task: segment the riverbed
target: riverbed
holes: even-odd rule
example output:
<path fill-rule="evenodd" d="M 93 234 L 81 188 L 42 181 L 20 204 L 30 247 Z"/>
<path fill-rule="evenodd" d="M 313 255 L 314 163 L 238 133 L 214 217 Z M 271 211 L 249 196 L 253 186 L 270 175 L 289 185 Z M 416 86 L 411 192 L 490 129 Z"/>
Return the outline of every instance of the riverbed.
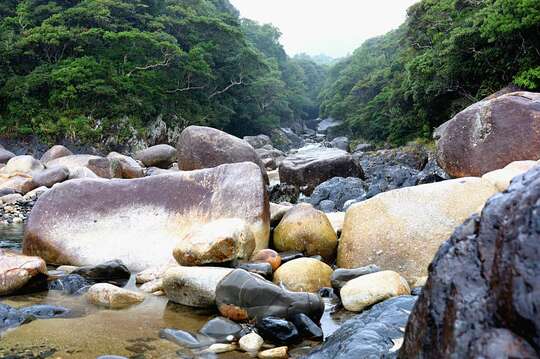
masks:
<path fill-rule="evenodd" d="M 211 310 L 201 310 L 171 303 L 164 297 L 157 297 L 149 294 L 142 304 L 123 310 L 110 310 L 98 308 L 87 304 L 83 296 L 67 296 L 55 290 L 36 294 L 0 298 L 0 302 L 15 307 L 22 307 L 35 304 L 47 304 L 67 307 L 73 314 L 71 318 L 37 320 L 0 334 L 0 358 L 94 358 L 101 355 L 119 355 L 131 358 L 184 358 L 201 357 L 198 354 L 183 348 L 166 340 L 160 339 L 158 335 L 160 329 L 173 328 L 197 332 L 209 319 L 216 316 L 216 312 Z M 0 226 L 0 247 L 20 251 L 23 233 L 22 225 Z M 339 311 L 332 315 L 332 306 L 328 304 L 321 323 L 325 337 L 333 333 L 348 316 L 345 312 Z M 317 343 L 311 342 L 304 342 L 291 351 L 292 357 L 297 357 Z M 219 355 L 220 358 L 249 358 L 247 354 L 238 351 Z M 137 290 L 133 274 L 126 286 L 127 289 Z"/>

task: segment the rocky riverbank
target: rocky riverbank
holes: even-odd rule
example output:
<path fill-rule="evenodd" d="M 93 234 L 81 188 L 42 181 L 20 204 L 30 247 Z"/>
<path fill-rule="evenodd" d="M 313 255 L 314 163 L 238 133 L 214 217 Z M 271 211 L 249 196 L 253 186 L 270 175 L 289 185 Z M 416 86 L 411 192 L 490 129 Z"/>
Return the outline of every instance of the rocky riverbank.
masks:
<path fill-rule="evenodd" d="M 530 226 L 536 219 L 538 159 L 524 151 L 525 146 L 509 146 L 505 158 L 485 156 L 483 171 L 471 173 L 468 164 L 461 169 L 470 177 L 450 178 L 444 170 L 463 162 L 451 158 L 447 136 L 457 136 L 452 122 L 472 121 L 473 133 L 484 133 L 483 138 L 463 137 L 471 141 L 516 141 L 520 138 L 499 137 L 492 125 L 509 121 L 533 132 L 538 116 L 536 94 L 518 93 L 489 99 L 468 109 L 446 124 L 436 153 L 416 144 L 397 149 L 375 149 L 365 143 L 352 149 L 339 121 L 317 121 L 297 130 L 281 129 L 271 137 L 260 135 L 240 139 L 212 128 L 192 126 L 181 132 L 175 147 L 163 143 L 129 155 L 112 152 L 105 156 L 74 154 L 64 146 L 53 146 L 38 159 L 28 155 L 16 156 L 6 149 L 0 149 L 0 218 L 8 225 L 26 222 L 22 251 L 0 249 L 0 331 L 5 348 L 1 356 L 25 357 L 21 346 L 51 330 L 57 330 L 47 347 L 35 346 L 27 357 L 65 356 L 88 357 L 110 354 L 150 358 L 171 355 L 277 358 L 394 357 L 399 354 L 411 358 L 422 353 L 459 353 L 470 356 L 465 338 L 481 339 L 474 353 L 506 352 L 533 353 L 538 347 L 533 335 L 523 333 L 512 324 L 501 324 L 504 333 L 458 335 L 444 350 L 429 335 L 450 324 L 447 317 L 428 323 L 426 318 L 451 301 L 460 303 L 450 317 L 474 320 L 467 313 L 469 299 L 455 299 L 445 288 L 452 284 L 461 291 L 482 282 L 474 277 L 476 258 L 503 257 L 508 276 L 498 267 L 489 270 L 503 286 L 477 293 L 487 305 L 507 313 L 522 310 L 500 302 L 515 295 L 528 310 L 536 304 L 530 293 L 535 290 L 540 273 L 529 257 L 533 254 L 512 244 L 514 233 L 527 233 L 527 240 L 539 239 Z M 447 273 L 460 267 L 449 248 L 466 245 L 467 232 L 478 236 L 483 248 L 468 249 L 471 272 L 458 278 Z M 517 226 L 501 228 L 497 237 L 509 242 L 502 253 L 479 223 L 499 223 L 511 213 Z M 513 268 L 527 267 L 527 286 L 513 286 Z M 73 335 L 85 344 L 78 347 L 66 337 L 70 325 L 82 332 Z M 115 331 L 102 329 L 105 321 L 119 333 L 109 346 L 99 330 L 115 338 Z M 480 319 L 490 333 L 495 326 L 487 311 Z M 436 309 L 426 305 L 427 298 L 436 298 Z M 193 314 L 198 317 L 194 323 L 182 322 Z M 499 315 L 508 323 L 512 314 Z M 536 318 L 526 317 L 536 325 Z"/>

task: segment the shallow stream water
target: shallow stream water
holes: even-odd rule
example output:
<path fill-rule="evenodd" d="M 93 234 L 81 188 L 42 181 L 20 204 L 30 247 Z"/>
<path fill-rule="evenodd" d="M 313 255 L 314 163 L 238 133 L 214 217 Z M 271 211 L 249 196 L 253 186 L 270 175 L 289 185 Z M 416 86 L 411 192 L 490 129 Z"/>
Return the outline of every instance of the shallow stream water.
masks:
<path fill-rule="evenodd" d="M 209 319 L 217 315 L 215 311 L 194 309 L 168 302 L 167 298 L 148 295 L 142 304 L 123 310 L 107 310 L 88 305 L 83 296 L 68 296 L 56 291 L 50 291 L 36 294 L 0 298 L 0 302 L 15 307 L 22 307 L 35 304 L 48 304 L 62 306 L 70 309 L 75 316 L 71 318 L 37 320 L 0 334 L 0 358 L 86 358 L 95 358 L 101 355 L 120 355 L 132 358 L 199 358 L 199 355 L 170 342 L 159 338 L 159 330 L 165 328 L 174 328 L 197 332 Z M 0 226 L 0 247 L 20 251 L 23 232 L 23 226 Z M 326 337 L 332 333 L 347 316 L 344 312 L 331 316 L 328 310 L 322 318 L 322 327 Z M 247 354 L 239 352 L 232 352 L 224 354 L 220 354 L 218 358 L 249 358 Z M 309 342 L 292 351 L 294 357 L 304 352 L 300 347 L 308 345 L 312 347 L 315 343 Z M 133 276 L 125 287 L 137 291 Z"/>

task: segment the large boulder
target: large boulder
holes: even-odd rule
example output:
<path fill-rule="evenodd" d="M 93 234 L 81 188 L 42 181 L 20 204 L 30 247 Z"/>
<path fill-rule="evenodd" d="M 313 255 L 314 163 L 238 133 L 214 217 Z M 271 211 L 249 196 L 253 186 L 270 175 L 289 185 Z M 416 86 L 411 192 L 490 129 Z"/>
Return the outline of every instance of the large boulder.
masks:
<path fill-rule="evenodd" d="M 9 251 L 0 249 L 0 296 L 3 296 L 18 293 L 36 291 L 42 290 L 47 288 L 47 267 L 45 262 L 41 258 L 25 256 Z"/>
<path fill-rule="evenodd" d="M 540 305 L 540 243 L 539 211 L 540 195 L 540 168 L 536 167 L 525 174 L 514 179 L 508 191 L 491 198 L 483 209 L 481 216 L 475 215 L 455 231 L 448 241 L 442 245 L 430 266 L 428 279 L 408 322 L 404 344 L 400 354 L 401 358 L 467 358 L 472 357 L 531 358 L 540 356 L 540 317 L 537 312 Z"/>
<path fill-rule="evenodd" d="M 267 248 L 269 235 L 269 207 L 263 179 L 258 167 L 250 163 L 222 165 L 217 168 L 127 180 L 116 179 L 110 180 L 89 179 L 69 181 L 57 185 L 40 197 L 33 209 L 28 220 L 23 246 L 24 253 L 42 256 L 48 263 L 78 265 L 96 265 L 109 260 L 120 259 L 132 270 L 143 270 L 149 267 L 162 265 L 174 260 L 172 254 L 175 244 L 195 227 L 222 218 L 240 218 L 246 221 L 253 234 L 258 249 Z"/>
<path fill-rule="evenodd" d="M 170 167 L 176 159 L 176 152 L 175 148 L 169 145 L 165 144 L 160 144 L 145 149 L 140 151 L 135 154 L 135 158 L 143 163 L 147 167 L 157 167 L 166 169 Z"/>
<path fill-rule="evenodd" d="M 169 300 L 176 303 L 192 307 L 213 307 L 216 303 L 216 289 L 220 281 L 233 270 L 229 268 L 211 267 L 186 267 L 178 266 L 170 268 L 166 271 L 163 277 L 163 289 Z"/>
<path fill-rule="evenodd" d="M 259 149 L 269 145 L 272 146 L 272 142 L 269 136 L 262 134 L 255 136 L 245 136 L 244 135 L 243 140 L 250 144 L 254 149 Z"/>
<path fill-rule="evenodd" d="M 136 160 L 131 157 L 115 152 L 110 152 L 107 156 L 108 159 L 116 160 L 119 162 L 121 170 L 122 178 L 130 179 L 144 177 L 144 169 L 139 164 Z"/>
<path fill-rule="evenodd" d="M 6 191 L 11 193 L 16 192 L 23 194 L 25 194 L 37 188 L 37 186 L 32 179 L 31 175 L 20 174 L 22 175 L 8 176 L 5 177 L 0 174 L 0 192 Z"/>
<path fill-rule="evenodd" d="M 306 186 L 305 192 L 310 195 L 315 187 L 327 180 L 336 177 L 354 177 L 363 178 L 363 172 L 361 167 L 355 162 L 350 154 L 339 149 L 315 147 L 297 153 L 286 158 L 282 161 L 279 167 L 279 173 L 281 182 L 294 185 L 300 187 Z"/>
<path fill-rule="evenodd" d="M 309 256 L 320 255 L 326 259 L 330 260 L 335 257 L 335 251 L 338 243 L 336 233 L 330 221 L 324 213 L 315 209 L 309 204 L 302 203 L 295 206 L 286 212 L 278 225 L 275 229 L 273 235 L 273 243 L 275 248 L 279 251 L 291 251 L 302 252 Z"/>
<path fill-rule="evenodd" d="M 403 340 L 403 329 L 416 300 L 414 296 L 399 296 L 385 301 L 360 314 L 344 323 L 340 328 L 327 338 L 322 346 L 313 349 L 304 359 L 338 359 L 361 358 L 390 358 L 395 357 Z"/>
<path fill-rule="evenodd" d="M 210 127 L 192 126 L 188 126 L 181 134 L 177 145 L 179 169 L 188 171 L 198 169 L 215 167 L 223 164 L 243 162 L 252 162 L 259 166 L 263 175 L 267 179 L 266 170 L 253 147 L 243 140 L 219 130 Z"/>
<path fill-rule="evenodd" d="M 102 158 L 98 156 L 92 155 L 81 154 L 77 155 L 72 155 L 64 156 L 51 160 L 47 161 L 47 168 L 51 168 L 60 166 L 67 167 L 70 173 L 70 179 L 75 178 L 81 178 L 81 172 L 86 172 L 88 168 L 89 161 Z M 81 170 L 82 167 L 85 170 Z"/>
<path fill-rule="evenodd" d="M 115 178 L 122 178 L 122 169 L 119 161 L 115 159 L 103 158 L 99 158 L 97 159 L 92 159 L 88 161 L 87 169 L 88 168 L 99 177 L 108 179 Z"/>
<path fill-rule="evenodd" d="M 59 183 L 64 181 L 68 178 L 69 174 L 69 169 L 64 166 L 58 166 L 56 167 L 48 168 L 33 175 L 32 179 L 37 188 L 42 186 L 47 187 L 52 187 L 54 184 Z"/>
<path fill-rule="evenodd" d="M 43 164 L 47 165 L 48 162 L 58 158 L 69 156 L 74 154 L 73 153 L 63 145 L 55 145 L 52 147 L 43 154 L 40 160 Z"/>
<path fill-rule="evenodd" d="M 491 171 L 502 168 L 513 161 L 524 160 L 538 160 L 540 152 L 540 93 L 516 92 L 479 102 L 469 107 L 438 128 L 434 134 L 437 140 L 437 160 L 441 167 L 450 175 L 454 177 L 479 176 Z"/>
<path fill-rule="evenodd" d="M 33 172 L 37 172 L 45 169 L 42 163 L 31 156 L 27 155 L 22 155 L 20 156 L 16 156 L 12 158 L 7 162 L 6 166 L 1 169 L 1 172 L 8 174 L 29 174 Z"/>
<path fill-rule="evenodd" d="M 509 186 L 513 178 L 526 172 L 534 167 L 538 166 L 540 164 L 536 161 L 517 161 L 509 164 L 502 169 L 497 170 L 489 172 L 482 176 L 483 179 L 492 183 L 493 183 L 500 192 L 505 191 Z"/>
<path fill-rule="evenodd" d="M 183 237 L 176 245 L 173 252 L 174 257 L 180 265 L 189 266 L 193 266 L 209 264 L 215 264 L 244 259 L 245 260 L 249 259 L 255 248 L 255 239 L 248 223 L 241 219 L 229 218 L 217 220 L 194 228 Z"/>
<path fill-rule="evenodd" d="M 274 147 L 282 151 L 288 151 L 295 148 L 299 148 L 304 145 L 304 141 L 290 128 L 277 128 L 272 130 L 271 137 L 272 143 Z"/>
<path fill-rule="evenodd" d="M 488 198 L 498 192 L 494 185 L 479 178 L 464 178 L 394 190 L 380 194 L 366 201 L 355 204 L 347 210 L 338 252 L 338 267 L 353 268 L 371 264 L 375 264 L 382 268 L 401 273 L 409 280 L 426 275 L 428 265 L 442 242 L 469 216 L 479 210 Z"/>
<path fill-rule="evenodd" d="M 235 269 L 220 281 L 216 290 L 216 303 L 221 314 L 233 320 L 240 321 L 251 319 L 261 319 L 268 316 L 273 316 L 281 318 L 291 318 L 297 314 L 304 313 L 317 323 L 320 319 L 324 310 L 324 304 L 320 296 L 311 293 L 291 292 L 264 279 L 260 276 L 241 269 Z"/>

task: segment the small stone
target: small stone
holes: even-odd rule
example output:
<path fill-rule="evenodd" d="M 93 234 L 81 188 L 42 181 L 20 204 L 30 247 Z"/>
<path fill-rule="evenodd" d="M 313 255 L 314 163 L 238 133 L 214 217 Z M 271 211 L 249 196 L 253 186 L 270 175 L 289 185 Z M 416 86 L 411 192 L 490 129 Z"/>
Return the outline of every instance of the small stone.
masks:
<path fill-rule="evenodd" d="M 323 340 L 323 333 L 322 329 L 309 318 L 309 317 L 302 313 L 291 316 L 292 322 L 299 332 L 301 336 L 308 339 L 317 340 Z"/>
<path fill-rule="evenodd" d="M 288 347 L 286 346 L 281 346 L 283 347 L 279 347 L 266 350 L 258 353 L 257 357 L 260 359 L 282 358 L 288 358 Z"/>
<path fill-rule="evenodd" d="M 202 334 L 209 336 L 218 340 L 222 340 L 228 338 L 226 337 L 231 336 L 237 337 L 243 328 L 238 324 L 226 318 L 222 317 L 216 317 L 207 322 L 199 331 Z"/>
<path fill-rule="evenodd" d="M 350 269 L 340 268 L 336 269 L 333 273 L 331 279 L 332 287 L 336 289 L 340 289 L 349 281 L 358 277 L 380 271 L 379 267 L 375 265 L 368 265 L 368 266 Z"/>
<path fill-rule="evenodd" d="M 143 294 L 120 288 L 108 283 L 99 283 L 90 287 L 86 294 L 86 298 L 88 302 L 95 305 L 107 307 L 113 309 L 119 309 L 128 307 L 143 302 L 145 298 Z"/>
<path fill-rule="evenodd" d="M 298 342 L 301 338 L 297 329 L 294 324 L 284 319 L 279 318 L 275 317 L 267 317 L 260 320 L 256 322 L 256 328 L 263 338 L 267 339 L 272 342 L 278 344 L 290 344 Z"/>
<path fill-rule="evenodd" d="M 255 262 L 266 262 L 270 264 L 271 264 L 272 268 L 273 271 L 277 270 L 277 268 L 281 265 L 282 261 L 282 259 L 279 254 L 275 251 L 271 249 L 263 249 L 252 256 L 251 260 Z"/>
<path fill-rule="evenodd" d="M 251 353 L 257 353 L 263 345 L 264 341 L 262 337 L 256 333 L 252 332 L 240 338 L 239 343 L 241 349 L 246 352 Z"/>
<path fill-rule="evenodd" d="M 205 353 L 212 353 L 217 354 L 224 353 L 236 350 L 238 345 L 234 344 L 226 344 L 216 343 L 218 344 L 213 344 L 202 352 Z"/>
<path fill-rule="evenodd" d="M 208 336 L 201 334 L 180 330 L 169 329 L 170 328 L 160 330 L 159 335 L 160 338 L 168 340 L 178 345 L 185 347 L 189 349 L 195 349 L 200 348 L 207 347 L 215 343 L 214 339 Z"/>

